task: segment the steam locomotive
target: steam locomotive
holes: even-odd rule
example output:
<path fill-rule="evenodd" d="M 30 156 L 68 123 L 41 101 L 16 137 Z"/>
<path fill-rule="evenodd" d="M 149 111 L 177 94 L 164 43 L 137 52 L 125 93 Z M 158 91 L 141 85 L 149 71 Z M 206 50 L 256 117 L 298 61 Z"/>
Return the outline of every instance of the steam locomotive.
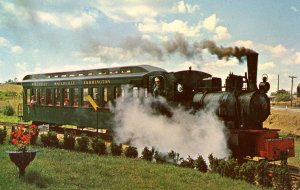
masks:
<path fill-rule="evenodd" d="M 34 124 L 67 125 L 65 124 L 74 125 L 80 127 L 92 127 L 96 129 L 113 129 L 115 125 L 114 120 L 114 116 L 108 106 L 108 102 L 114 102 L 116 98 L 121 97 L 126 93 L 125 86 L 129 86 L 134 97 L 141 88 L 145 93 L 138 95 L 149 97 L 156 78 L 160 79 L 164 97 L 172 104 L 181 105 L 196 110 L 208 108 L 213 109 L 227 127 L 230 134 L 228 143 L 234 157 L 239 158 L 243 158 L 247 156 L 254 157 L 256 156 L 265 158 L 269 160 L 278 160 L 285 156 L 291 157 L 294 156 L 294 140 L 288 138 L 284 139 L 279 137 L 278 130 L 263 128 L 263 123 L 270 114 L 270 101 L 266 94 L 270 87 L 265 75 L 262 81 L 257 89 L 257 64 L 258 54 L 254 52 L 249 52 L 247 56 L 248 75 L 240 76 L 230 73 L 225 82 L 225 91 L 222 91 L 222 83 L 221 78 L 214 77 L 207 73 L 190 69 L 176 72 L 168 72 L 163 69 L 157 67 L 146 65 L 133 66 L 51 73 L 35 74 L 25 76 L 22 82 L 23 88 L 23 112 L 21 116 L 23 120 L 31 120 Z M 31 101 L 33 97 L 36 101 Z"/>

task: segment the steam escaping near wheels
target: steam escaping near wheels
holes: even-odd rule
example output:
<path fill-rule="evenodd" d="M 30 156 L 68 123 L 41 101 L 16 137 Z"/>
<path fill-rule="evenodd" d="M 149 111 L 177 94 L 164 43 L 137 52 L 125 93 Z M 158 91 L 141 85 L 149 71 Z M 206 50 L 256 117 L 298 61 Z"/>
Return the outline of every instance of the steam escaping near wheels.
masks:
<path fill-rule="evenodd" d="M 215 157 L 222 158 L 230 156 L 230 151 L 227 147 L 226 129 L 222 122 L 218 118 L 215 114 L 214 110 L 203 110 L 192 114 L 189 110 L 185 110 L 180 107 L 167 107 L 168 109 L 172 109 L 172 116 L 165 114 L 157 114 L 157 110 L 152 106 L 159 102 L 163 105 L 167 106 L 166 100 L 162 97 L 157 98 L 149 97 L 141 99 L 132 97 L 132 95 L 125 93 L 126 95 L 116 100 L 115 106 L 111 108 L 115 115 L 116 126 L 114 129 L 115 139 L 120 143 L 129 142 L 134 146 L 136 146 L 139 150 L 140 153 L 144 147 L 153 147 L 158 151 L 167 153 L 173 150 L 179 153 L 181 157 L 185 158 L 188 156 L 195 158 L 201 154 L 206 160 L 211 152 Z"/>

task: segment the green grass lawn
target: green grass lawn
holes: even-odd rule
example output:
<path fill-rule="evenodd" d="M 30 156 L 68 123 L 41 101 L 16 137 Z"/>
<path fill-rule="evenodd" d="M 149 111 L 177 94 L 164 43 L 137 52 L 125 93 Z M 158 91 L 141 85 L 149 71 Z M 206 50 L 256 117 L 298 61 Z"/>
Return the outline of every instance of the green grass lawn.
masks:
<path fill-rule="evenodd" d="M 207 173 L 203 174 L 195 170 L 182 168 L 167 164 L 160 164 L 152 163 L 139 159 L 131 159 L 123 157 L 101 156 L 89 153 L 83 153 L 58 149 L 35 147 L 41 150 L 27 168 L 24 179 L 19 179 L 17 167 L 9 160 L 9 156 L 3 152 L 12 148 L 12 145 L 0 145 L 0 189 L 36 189 L 40 188 L 55 189 L 147 189 L 217 189 L 259 189 L 258 187 L 248 184 L 243 181 L 229 179 L 216 174 Z"/>
<path fill-rule="evenodd" d="M 289 165 L 300 166 L 300 141 L 298 140 L 296 141 L 295 142 L 295 157 L 290 158 L 288 159 L 288 163 Z"/>

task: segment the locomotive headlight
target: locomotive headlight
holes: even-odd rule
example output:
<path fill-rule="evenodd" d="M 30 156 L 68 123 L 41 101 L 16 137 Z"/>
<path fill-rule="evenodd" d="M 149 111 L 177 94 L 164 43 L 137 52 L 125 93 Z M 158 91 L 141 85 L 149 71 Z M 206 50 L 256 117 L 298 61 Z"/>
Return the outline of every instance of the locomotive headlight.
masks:
<path fill-rule="evenodd" d="M 183 93 L 183 85 L 179 83 L 177 85 L 177 91 L 181 93 L 182 91 Z"/>

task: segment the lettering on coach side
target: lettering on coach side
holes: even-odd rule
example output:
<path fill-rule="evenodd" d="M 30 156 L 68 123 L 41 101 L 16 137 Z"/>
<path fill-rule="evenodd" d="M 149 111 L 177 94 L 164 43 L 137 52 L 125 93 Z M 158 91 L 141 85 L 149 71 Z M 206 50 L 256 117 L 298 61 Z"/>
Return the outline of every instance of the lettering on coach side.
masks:
<path fill-rule="evenodd" d="M 47 86 L 47 83 L 45 82 L 36 82 L 32 83 L 32 86 Z"/>
<path fill-rule="evenodd" d="M 57 86 L 62 86 L 75 85 L 75 82 L 73 81 L 63 81 L 59 82 L 54 82 L 54 85 Z"/>
<path fill-rule="evenodd" d="M 96 84 L 109 84 L 112 82 L 109 80 L 86 80 L 88 81 L 84 81 L 83 84 L 91 85 Z"/>

